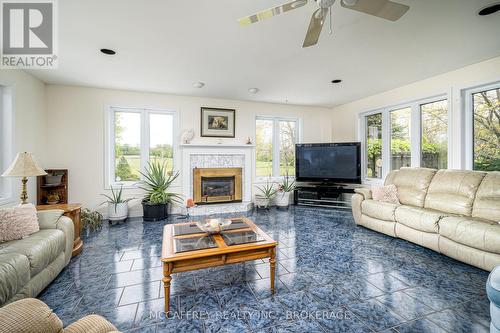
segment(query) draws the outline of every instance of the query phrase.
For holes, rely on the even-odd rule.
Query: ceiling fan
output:
[[[398,3],[388,0],[340,0],[341,6],[345,8],[354,10],[386,19],[391,21],[395,21],[402,17],[409,9],[409,6]],[[316,45],[319,39],[326,18],[330,15],[330,26],[331,24],[331,9],[336,0],[314,0],[319,7],[313,14],[309,26],[303,45],[304,48]],[[246,26],[283,13],[305,6],[309,0],[295,0],[257,13],[253,15],[242,18],[238,20],[241,26]]]

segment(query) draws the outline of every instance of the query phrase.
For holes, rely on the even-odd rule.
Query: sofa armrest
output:
[[[105,333],[118,332],[117,328],[104,318],[98,315],[89,315],[84,317],[73,323],[64,329],[63,333]]]
[[[365,188],[357,188],[353,191],[355,191],[355,193],[361,194],[363,196],[364,200],[367,200],[372,199],[372,194],[371,189]]]
[[[63,325],[61,321],[57,316],[46,304],[39,300],[34,298],[25,298],[6,305],[0,309],[0,332],[37,332],[58,333],[62,331]]]
[[[38,211],[38,216],[40,229],[58,229],[62,231],[65,235],[66,243],[64,253],[65,251],[65,263],[68,264],[71,259],[74,239],[74,224],[72,220],[68,217],[61,215],[65,212],[62,210],[49,210],[45,211]]]
[[[37,214],[39,222],[40,229],[56,229],[60,217],[64,214],[64,210],[45,210],[43,211],[38,211]]]

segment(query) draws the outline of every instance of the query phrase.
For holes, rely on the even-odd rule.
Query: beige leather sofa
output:
[[[53,281],[71,259],[74,234],[74,226],[72,220],[62,215],[62,210],[39,211],[38,214],[40,231],[20,240],[5,242],[0,244],[0,306],[18,299],[37,296],[49,283]]]
[[[96,315],[89,315],[84,317],[64,328],[62,322],[52,310],[44,303],[38,299],[26,298],[9,304],[0,309],[0,333],[12,333],[17,332],[36,333],[36,332],[45,333],[119,333],[117,329],[103,317]]]
[[[457,170],[440,170],[421,168],[402,168],[397,171],[392,171],[385,180],[385,185],[394,184],[397,188],[400,205],[372,200],[371,190],[365,188],[357,189],[352,198],[352,210],[356,224],[378,231],[393,237],[398,237],[431,249],[456,259],[483,269],[491,271],[495,266],[500,265],[500,194],[500,172],[484,172]]]

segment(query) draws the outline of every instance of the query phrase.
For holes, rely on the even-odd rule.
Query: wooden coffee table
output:
[[[224,265],[266,258],[270,258],[270,287],[273,294],[275,289],[276,242],[246,217],[232,219],[232,230],[227,230],[220,234],[214,235],[209,235],[200,231],[193,222],[165,225],[163,233],[162,256],[161,260],[163,264],[163,279],[165,294],[165,313],[170,311],[170,290],[171,274]]]

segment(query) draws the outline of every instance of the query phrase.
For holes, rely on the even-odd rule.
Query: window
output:
[[[109,151],[111,152],[108,164],[113,167],[108,168],[108,185],[119,184],[131,186],[141,179],[140,171],[146,169],[148,162],[156,162],[166,163],[168,169],[173,169],[174,165],[173,160],[174,119],[175,113],[170,111],[166,111],[143,109],[135,109],[111,108],[109,116],[109,134],[110,140]]]
[[[267,120],[257,119],[256,122],[256,177],[262,177],[271,176],[273,173],[273,120]]]
[[[0,174],[8,168],[13,159],[13,124],[12,117],[13,119],[12,106],[12,91],[9,87],[0,85],[0,170]],[[12,183],[10,178],[0,177],[0,204],[4,204],[10,202],[13,198]]]
[[[265,117],[257,117],[256,122],[256,177],[275,177],[288,175],[295,176],[295,145],[298,141],[298,120],[294,119]]]
[[[403,167],[411,167],[411,120],[412,108],[408,107],[403,109],[395,110],[390,112],[391,130],[391,170],[397,170]]]
[[[471,104],[468,111],[468,117],[472,118],[472,124],[470,129],[472,132],[470,139],[472,142],[472,164],[472,169],[486,171],[500,171],[500,84],[476,89],[468,92],[468,97]]]
[[[420,105],[421,115],[421,166],[423,167],[439,169],[446,169],[448,164],[448,155],[447,151],[448,145],[448,106],[446,100],[429,103]]]
[[[366,119],[366,143],[367,149],[366,158],[366,176],[369,178],[382,178],[382,116],[381,112],[376,114],[367,116]]]
[[[417,101],[396,107],[389,107],[373,112],[366,113],[361,115],[361,130],[364,147],[364,164],[363,169],[365,179],[384,179],[390,170],[397,170],[403,167],[418,166],[434,168],[446,168],[448,164],[448,99],[438,98]]]

